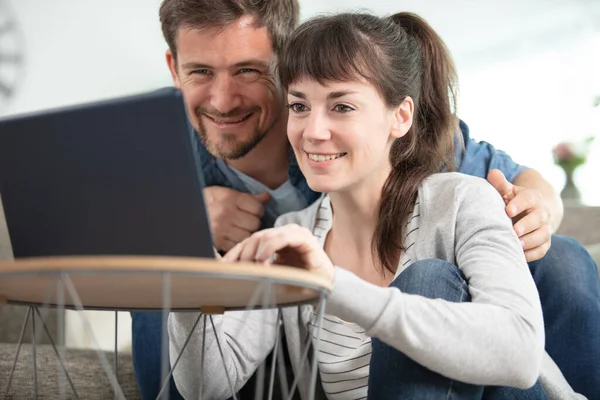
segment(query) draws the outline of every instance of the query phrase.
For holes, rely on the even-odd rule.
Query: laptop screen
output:
[[[203,181],[197,153],[193,149],[191,140],[193,133],[187,121],[180,92],[173,89],[165,89],[151,93],[8,118],[0,120],[0,194],[15,258],[39,256],[72,255],[162,255],[169,256],[214,257],[209,226],[202,195]]]

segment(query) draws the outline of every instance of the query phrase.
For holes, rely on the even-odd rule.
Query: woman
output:
[[[328,301],[317,357],[321,385],[318,390],[329,399],[352,398],[387,399],[428,398],[547,398],[537,382],[542,361],[544,338],[542,315],[537,293],[518,240],[505,213],[503,201],[486,181],[454,173],[435,173],[443,168],[452,169],[456,74],[442,41],[424,20],[412,14],[401,13],[387,19],[365,14],[345,14],[317,18],[304,23],[293,35],[281,58],[280,79],[288,91],[289,111],[288,136],[303,173],[312,189],[327,194],[307,209],[279,217],[275,228],[257,232],[225,254],[224,261],[272,262],[305,268],[330,280],[334,286]],[[275,339],[276,311],[252,311],[241,329],[241,313],[230,313],[216,319],[216,330],[225,345],[226,365],[237,391],[273,347]],[[305,398],[308,373],[301,370],[302,340],[316,319],[313,310],[308,306],[282,310],[290,359],[300,377],[300,391]],[[232,394],[219,361],[209,356],[204,382],[208,398],[226,398]],[[171,339],[180,344],[181,332],[191,329],[188,320],[172,315],[170,323]],[[193,385],[175,374],[179,387]],[[197,398],[197,388],[186,391]],[[229,332],[240,332],[235,341]]]

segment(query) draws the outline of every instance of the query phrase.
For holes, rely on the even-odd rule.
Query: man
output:
[[[160,10],[162,29],[169,47],[166,58],[176,87],[181,90],[190,122],[198,136],[197,146],[206,185],[205,195],[216,247],[221,251],[226,251],[258,229],[271,226],[278,215],[308,206],[318,197],[306,184],[287,143],[285,93],[278,83],[274,69],[279,51],[298,22],[299,8],[297,0],[164,0]],[[462,121],[460,126],[466,147],[457,147],[457,161],[460,172],[487,178],[507,201],[507,213],[513,220],[515,230],[522,241],[525,254],[540,293],[545,319],[547,350],[575,390],[592,398],[600,398],[600,378],[597,373],[600,356],[600,343],[595,336],[600,330],[600,285],[596,266],[587,252],[572,239],[551,235],[557,228],[562,217],[562,203],[553,188],[535,171],[518,165],[507,155],[484,142],[478,143],[470,139],[468,128]],[[133,351],[136,374],[143,398],[156,397],[160,385],[161,315],[152,313],[133,313]],[[181,398],[171,381],[171,398]]]

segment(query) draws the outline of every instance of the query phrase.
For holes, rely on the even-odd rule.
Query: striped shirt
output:
[[[367,399],[368,382],[371,353],[371,339],[365,332],[364,328],[331,315],[325,314],[322,323],[320,334],[318,358],[320,378],[325,392],[329,400],[344,399]],[[419,203],[416,202],[412,212],[407,219],[407,227],[404,242],[407,250],[401,255],[396,276],[412,263],[415,258],[414,245],[416,238],[415,232],[419,229]],[[332,212],[330,200],[326,195],[318,211],[313,232],[323,247],[327,233],[331,230],[332,221]],[[311,320],[308,324],[311,328],[315,326],[316,314],[313,312]],[[313,341],[316,341],[316,330],[312,328],[313,336]]]

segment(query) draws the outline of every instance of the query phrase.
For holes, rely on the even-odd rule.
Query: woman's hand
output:
[[[225,262],[233,262],[237,261],[254,262],[269,264],[273,255],[275,264],[303,268],[320,275],[332,282],[334,277],[334,266],[310,230],[295,224],[290,224],[284,226],[258,231],[236,245],[221,259]]]

